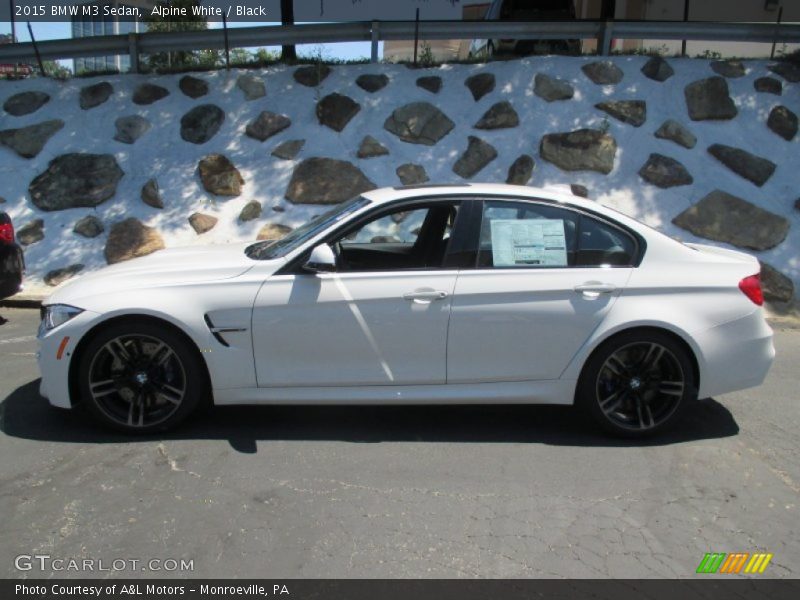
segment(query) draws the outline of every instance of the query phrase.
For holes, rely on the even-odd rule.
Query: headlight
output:
[[[84,311],[82,309],[71,306],[60,304],[55,304],[42,307],[42,318],[39,329],[39,337],[70,320]]]

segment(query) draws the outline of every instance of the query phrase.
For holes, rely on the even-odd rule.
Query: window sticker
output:
[[[495,267],[536,266],[567,266],[566,238],[563,219],[500,219],[491,221],[491,236],[493,263]]]

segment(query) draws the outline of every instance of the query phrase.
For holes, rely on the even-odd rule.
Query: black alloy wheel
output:
[[[82,357],[79,376],[81,396],[89,412],[104,424],[129,432],[149,432],[169,429],[187,417],[208,394],[207,378],[192,347],[181,336],[169,329],[150,323],[112,325],[91,340]]]
[[[693,366],[684,348],[669,335],[658,332],[634,332],[617,335],[599,347],[587,362],[579,382],[578,400],[604,429],[614,434],[629,437],[645,437],[668,428],[678,421],[689,402],[697,397],[696,383]]]

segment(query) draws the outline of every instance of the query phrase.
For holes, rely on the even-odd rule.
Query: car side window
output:
[[[631,235],[621,229],[588,216],[582,214],[580,224],[576,266],[583,267],[608,266],[630,266],[634,264],[637,246]]]
[[[346,239],[342,240],[342,244],[374,244],[397,243],[414,243],[418,237],[428,209],[418,209],[407,211],[399,211],[372,221],[350,234]]]
[[[344,272],[375,271],[386,271],[441,268],[449,245],[452,230],[458,210],[458,202],[438,202],[430,205],[402,206],[390,212],[382,214],[345,232],[332,242],[337,259],[337,271]]]
[[[488,201],[484,203],[477,268],[526,268],[565,267],[575,265],[576,251],[576,233],[580,215],[571,211],[543,204],[502,201]]]

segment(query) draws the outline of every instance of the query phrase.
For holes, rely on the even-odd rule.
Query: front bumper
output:
[[[76,348],[79,342],[94,324],[100,315],[90,311],[84,311],[66,323],[46,333],[38,338],[37,361],[41,376],[39,393],[54,406],[62,408],[71,408],[73,404],[70,397],[69,382],[69,375]]]

